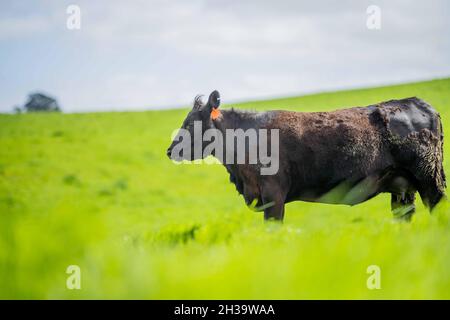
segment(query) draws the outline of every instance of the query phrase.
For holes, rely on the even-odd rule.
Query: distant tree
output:
[[[57,112],[61,111],[61,110],[56,100],[56,99],[53,98],[41,93],[33,93],[28,96],[28,100],[26,104],[24,105],[24,109],[28,112]]]
[[[13,107],[13,112],[17,114],[23,113],[22,112],[22,108],[21,110],[20,106],[17,105]]]

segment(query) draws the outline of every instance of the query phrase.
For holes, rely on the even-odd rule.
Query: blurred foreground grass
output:
[[[175,165],[164,156],[172,130],[178,128],[187,112],[182,110],[122,113],[0,115],[0,298],[210,298],[260,299],[323,298],[389,298],[450,298],[450,222],[447,202],[431,217],[418,199],[418,211],[412,223],[396,223],[391,219],[389,195],[381,195],[363,204],[353,207],[296,202],[288,205],[285,223],[281,225],[263,223],[261,214],[249,211],[228,180],[225,169],[219,165]],[[330,93],[268,101],[243,103],[235,107],[253,109],[287,109],[303,111],[327,110],[374,103],[394,98],[417,96],[432,104],[441,114],[445,132],[450,126],[450,79],[396,86]],[[81,269],[81,290],[66,290],[67,265],[78,265]],[[367,290],[368,265],[378,265],[381,269],[381,290]],[[445,141],[445,170],[449,174],[450,145]]]

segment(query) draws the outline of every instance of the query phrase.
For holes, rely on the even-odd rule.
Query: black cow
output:
[[[443,167],[443,132],[439,114],[427,103],[415,97],[398,100],[392,100],[365,107],[356,107],[329,112],[301,112],[279,111],[255,112],[232,109],[218,111],[221,96],[214,90],[206,104],[197,98],[182,127],[192,133],[194,121],[201,121],[201,131],[214,128],[225,134],[225,129],[250,128],[279,129],[279,171],[272,175],[261,175],[260,164],[224,164],[238,192],[244,196],[246,203],[264,209],[264,219],[283,220],[285,203],[298,200],[326,203],[354,205],[365,201],[383,192],[391,192],[391,206],[394,216],[409,220],[415,211],[415,192],[418,191],[424,203],[431,211],[444,195],[446,185]],[[167,155],[172,158],[172,150],[181,141],[176,137],[167,151]],[[186,160],[194,160],[196,155],[184,156]]]

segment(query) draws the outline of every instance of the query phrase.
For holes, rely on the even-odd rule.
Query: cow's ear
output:
[[[220,102],[220,95],[218,91],[216,90],[210,94],[208,101],[208,106],[210,109],[210,110],[219,108]]]

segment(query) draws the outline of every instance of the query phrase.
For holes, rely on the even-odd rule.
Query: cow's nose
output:
[[[170,149],[167,149],[166,153],[169,158],[171,157],[171,152],[173,151],[169,148]]]

